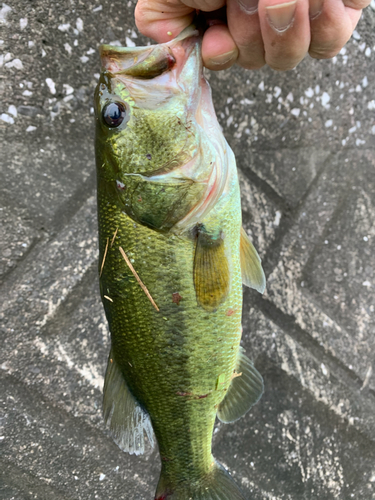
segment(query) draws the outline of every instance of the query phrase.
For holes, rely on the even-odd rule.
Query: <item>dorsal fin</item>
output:
[[[217,415],[220,420],[225,423],[229,423],[235,421],[247,413],[252,406],[258,402],[263,393],[263,379],[250,360],[244,353],[240,346],[235,370],[236,376],[232,380],[225,396],[218,409]]]
[[[230,285],[229,267],[227,258],[225,254],[225,248],[223,235],[220,231],[216,238],[209,234],[202,228],[198,228],[197,240],[195,253],[193,274],[197,300],[200,305],[207,311],[213,311],[224,301],[228,294]]]
[[[256,250],[252,244],[243,227],[241,227],[240,248],[240,256],[242,279],[243,284],[258,291],[263,294],[265,290],[266,280],[263,269],[261,264],[261,260]]]
[[[152,425],[148,414],[140,406],[130,391],[119,367],[114,358],[111,349],[106,372],[104,385],[103,408],[103,414],[105,423],[117,445],[124,451],[138,455],[144,453],[145,445],[144,432],[146,432],[151,447],[155,446]]]

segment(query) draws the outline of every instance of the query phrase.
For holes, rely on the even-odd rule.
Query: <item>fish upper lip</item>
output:
[[[191,46],[189,52],[183,59],[187,59],[196,42],[194,39],[200,35],[199,31],[191,24],[189,27],[184,30],[174,39],[162,44],[157,44],[140,47],[130,47],[114,46],[106,44],[100,46],[99,51],[103,68],[112,74],[145,79],[150,79],[156,77],[169,70],[176,65],[180,67],[179,60],[179,53],[175,54],[173,50],[190,38],[191,40]],[[154,57],[149,68],[143,66],[147,59]]]
[[[196,37],[200,35],[199,30],[193,25],[191,25],[186,28],[175,38],[167,42],[160,44],[154,44],[145,46],[135,47],[127,47],[111,45],[107,44],[103,44],[99,46],[99,50],[102,54],[106,50],[115,50],[121,53],[126,54],[141,53],[146,51],[150,51],[154,49],[159,46],[163,45],[174,48],[172,46],[187,39],[194,36]]]

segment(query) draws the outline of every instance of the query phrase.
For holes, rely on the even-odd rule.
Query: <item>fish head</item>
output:
[[[220,165],[224,141],[213,109],[210,89],[203,75],[201,52],[201,37],[198,31],[192,26],[182,32],[175,40],[159,45],[132,48],[103,45],[100,49],[102,70],[95,94],[96,136],[96,149],[99,189],[106,184],[106,189],[111,188],[113,196],[125,212],[135,220],[159,230],[168,230],[188,217],[191,226],[203,214],[197,207],[204,206],[207,211],[206,195],[214,193],[213,184],[218,183],[218,156]],[[222,136],[221,141],[211,137],[213,132],[213,137]]]
[[[194,115],[200,96],[199,81],[202,73],[200,51],[200,37],[196,30],[190,29],[185,35],[169,43],[139,48],[116,47],[105,45],[100,48],[101,58],[103,68],[95,95],[95,106],[97,129],[97,140],[117,173],[130,174],[145,174],[166,172],[176,168],[178,160],[182,163],[182,156],[186,157],[186,150],[194,141],[194,136],[188,125],[189,115]]]

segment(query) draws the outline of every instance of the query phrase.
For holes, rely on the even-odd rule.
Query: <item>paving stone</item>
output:
[[[259,254],[264,255],[275,239],[277,229],[279,228],[282,212],[268,196],[253,184],[248,176],[248,172],[239,170],[239,176],[241,187],[241,198],[242,208],[243,226],[247,233],[251,239]]]
[[[96,266],[91,266],[88,270],[79,286],[70,294],[68,299],[56,310],[52,319],[35,334],[30,334],[26,325],[8,334],[4,340],[4,350],[7,355],[3,357],[1,368],[8,374],[16,377],[24,383],[36,387],[41,394],[74,415],[82,415],[94,425],[98,425],[103,432],[101,409],[103,379],[109,348],[109,340],[104,315],[100,306],[100,299],[98,295],[97,271]]]
[[[38,238],[36,229],[34,228],[31,220],[27,221],[25,215],[22,216],[15,213],[14,209],[10,209],[8,206],[0,207],[0,232],[1,236],[0,243],[0,277],[4,278],[4,275],[16,267],[17,262],[25,256],[36,242]]]
[[[300,384],[288,376],[284,371],[264,359],[258,358],[256,365],[263,373],[265,379],[266,391],[261,401],[241,420],[234,424],[225,426],[221,430],[220,441],[216,446],[216,454],[230,470],[235,470],[235,478],[241,483],[249,498],[260,500],[266,498],[279,499],[309,499],[318,498],[324,500],[358,498],[373,498],[375,487],[373,480],[373,466],[375,455],[373,444],[367,437],[344,422],[325,405],[312,399],[310,393],[302,389]]]
[[[7,329],[7,325],[15,325],[19,327],[27,322],[34,331],[43,326],[53,314],[56,309],[64,300],[77,282],[96,258],[97,254],[96,215],[95,198],[91,197],[80,209],[71,222],[55,239],[41,243],[30,256],[28,262],[24,264],[25,269],[15,282],[15,286],[10,289],[5,284],[6,293],[4,302],[0,306],[0,316],[3,321],[3,327]],[[21,307],[23,315],[17,317]]]
[[[326,310],[325,304],[329,302],[335,303],[334,293],[328,300],[327,295],[321,300],[324,295],[324,287],[330,287],[326,272],[319,288],[315,286],[315,301],[304,286],[304,266],[310,266],[310,259],[329,243],[327,235],[332,223],[336,221],[336,214],[341,212],[343,203],[347,203],[348,191],[353,192],[353,177],[357,171],[364,177],[370,176],[374,166],[374,158],[369,154],[357,152],[358,160],[355,173],[344,152],[338,155],[329,164],[307,199],[302,211],[298,215],[297,223],[284,238],[280,251],[281,259],[275,267],[269,277],[267,292],[273,303],[285,313],[294,316],[299,326],[322,344],[334,357],[338,358],[348,367],[356,372],[364,382],[373,358],[370,351],[372,346],[371,328],[366,331],[368,346],[360,341],[364,333],[357,329],[349,333],[343,323],[339,323]],[[356,252],[359,236],[351,232],[351,248]],[[368,287],[361,285],[365,301]],[[311,278],[312,273],[320,274],[310,267],[310,277],[316,284],[316,278]],[[360,277],[364,282],[367,278],[363,269]],[[316,299],[321,301],[320,305],[316,305]],[[334,268],[330,272],[335,275]],[[323,261],[319,260],[320,267]],[[349,289],[351,284],[348,279]],[[285,286],[287,280],[289,285]]]
[[[100,498],[104,496],[116,498],[126,485],[127,496],[132,500],[149,498],[153,484],[149,486],[139,478],[129,475],[131,457],[121,452],[110,439],[89,426],[82,417],[75,417],[61,409],[52,405],[38,392],[13,379],[11,376],[6,375],[2,377],[2,393],[5,398],[6,425],[4,430],[6,435],[2,445],[2,459],[23,471],[27,471],[40,481],[35,480],[31,498],[38,498],[36,489],[41,487],[42,482],[52,486],[45,488],[45,494],[56,488],[61,495],[56,498],[73,499],[87,499],[87,489],[91,498]],[[22,481],[17,490],[30,489]],[[147,467],[147,459],[140,457],[138,464],[144,463]],[[14,480],[10,479],[10,485],[14,489]],[[27,440],[22,439],[27,434]]]
[[[248,355],[254,360],[263,356],[279,367],[289,376],[297,380],[301,387],[309,393],[312,400],[323,403],[338,416],[372,439],[375,429],[374,406],[375,402],[370,390],[344,366],[340,365],[317,343],[293,324],[292,318],[286,318],[275,307],[271,309],[266,301],[260,300],[251,293],[245,293],[243,333],[243,345]],[[263,374],[263,368],[259,364],[259,371]]]
[[[270,152],[257,152],[253,154],[250,164],[259,177],[268,183],[282,199],[286,200],[289,207],[295,207],[307,192],[312,183],[316,178],[318,174],[324,167],[328,158],[331,154],[330,149],[324,150],[313,147],[308,147],[306,148],[298,148],[292,149],[288,148]]]
[[[0,187],[0,197],[8,198],[11,208],[15,203],[25,212],[35,220],[34,225],[38,229],[53,231],[56,228],[61,228],[80,206],[82,200],[88,199],[93,194],[94,182],[94,164],[92,147],[87,139],[68,138],[66,146],[62,134],[59,138],[41,135],[36,139],[27,136],[23,139],[10,138],[5,144],[4,159],[1,172],[3,181]],[[12,169],[5,167],[12,163]]]
[[[0,487],[1,498],[9,500],[27,500],[37,498],[44,500],[50,499],[51,497],[57,500],[73,499],[62,492],[48,485],[50,481],[48,478],[42,478],[40,479],[24,471],[20,468],[8,462],[1,461],[1,473],[4,482]]]
[[[361,375],[364,380],[372,368],[375,349],[374,338],[372,334],[375,330],[374,308],[375,300],[374,272],[375,266],[375,223],[373,215],[375,208],[375,181],[374,177],[375,167],[375,156],[371,154],[358,159],[350,184],[350,189],[346,191],[345,203],[340,203],[325,230],[324,240],[312,253],[303,273],[304,286],[314,295],[316,301],[324,311],[349,333],[350,337],[354,340],[353,351],[348,352],[345,361],[350,368],[353,366],[351,359],[361,359]],[[375,389],[374,380],[371,376],[366,382]]]

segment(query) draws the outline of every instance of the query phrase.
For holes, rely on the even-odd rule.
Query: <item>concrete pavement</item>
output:
[[[370,7],[365,11],[353,37],[337,57],[326,61],[304,60],[296,70],[278,74],[266,68],[253,73],[239,68],[208,75],[219,120],[237,159],[241,181],[244,224],[262,258],[268,281],[266,293],[262,296],[248,289],[244,290],[243,345],[265,380],[266,391],[260,402],[242,419],[231,425],[218,424],[214,436],[214,455],[228,468],[251,500],[370,500],[375,498],[375,381],[374,377],[375,285],[375,11]],[[148,41],[137,34],[133,19],[134,2],[71,1],[61,2],[10,0],[2,6],[3,32],[2,152],[0,193],[1,225],[0,251],[1,293],[1,416],[0,499],[41,499],[74,500],[109,499],[152,500],[159,473],[159,460],[156,450],[137,458],[122,453],[104,430],[101,414],[102,385],[109,345],[108,329],[99,298],[97,278],[97,237],[92,97],[99,70],[97,48],[100,41],[142,45]]]

